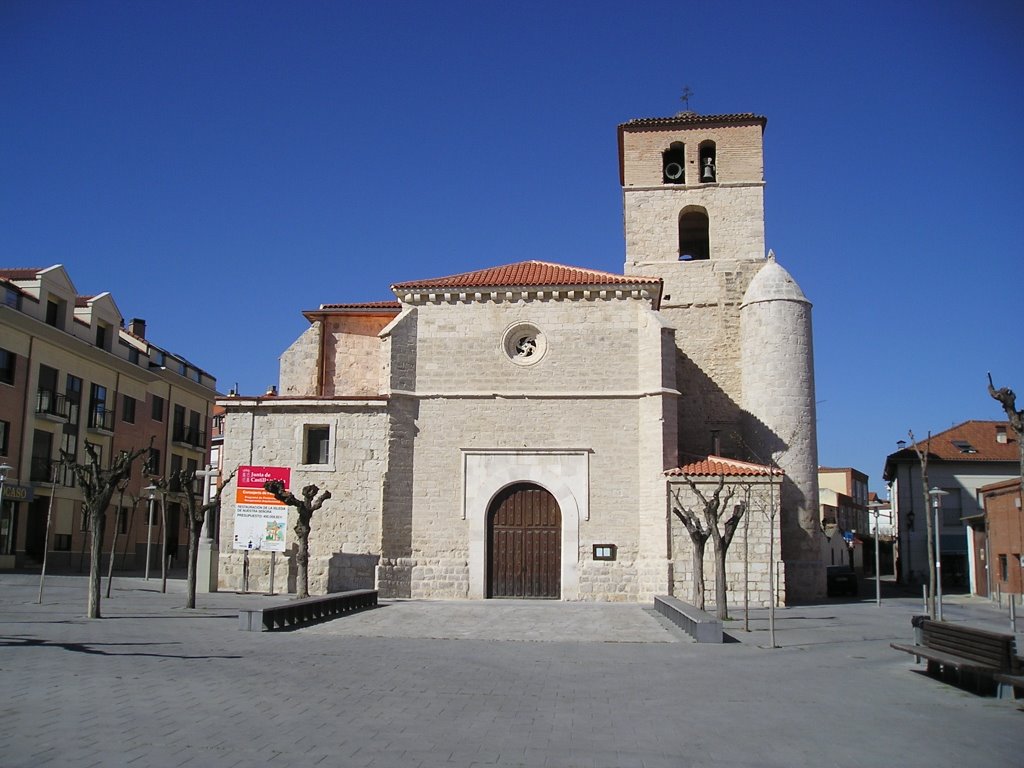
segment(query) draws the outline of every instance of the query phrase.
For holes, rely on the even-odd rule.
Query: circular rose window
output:
[[[534,326],[530,324],[518,324],[505,331],[503,342],[503,348],[510,361],[520,365],[531,365],[539,361],[543,356],[546,350],[546,342],[543,334]]]

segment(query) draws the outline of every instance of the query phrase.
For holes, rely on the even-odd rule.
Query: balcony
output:
[[[179,424],[173,426],[172,437],[172,441],[183,446],[198,450],[203,450],[206,446],[206,432]]]
[[[43,389],[39,389],[37,393],[36,414],[44,418],[51,420],[63,422],[69,420],[70,414],[70,403],[65,395],[57,393],[51,390]]]
[[[105,408],[101,406],[94,406],[89,413],[88,428],[91,430],[108,433],[113,433],[115,416],[114,411]]]

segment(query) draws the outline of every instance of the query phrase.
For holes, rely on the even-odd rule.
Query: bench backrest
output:
[[[1013,635],[998,633],[957,624],[935,621],[925,621],[922,625],[922,643],[926,647],[972,660],[1003,671],[1013,671],[1015,666],[1015,639]]]

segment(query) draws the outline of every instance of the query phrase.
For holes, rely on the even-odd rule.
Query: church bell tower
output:
[[[781,540],[788,599],[809,599],[823,594],[818,516],[817,455],[810,304],[787,272],[765,253],[763,135],[767,119],[753,114],[701,115],[687,111],[671,117],[632,120],[619,126],[619,164],[623,203],[627,275],[662,278],[664,284],[660,313],[676,331],[679,455],[683,464],[715,453],[765,464],[776,460],[787,475],[782,488]]]

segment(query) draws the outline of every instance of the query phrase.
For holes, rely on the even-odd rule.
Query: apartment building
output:
[[[104,533],[104,552],[109,552],[117,536],[115,568],[141,568],[149,541],[151,557],[159,569],[159,542],[166,540],[166,553],[172,560],[182,555],[187,544],[184,519],[174,494],[147,491],[155,479],[207,464],[209,445],[207,434],[217,381],[198,366],[148,341],[145,321],[134,318],[126,325],[112,295],[79,296],[64,266],[43,268],[0,269],[0,462],[8,466],[0,510],[0,568],[31,567],[40,563],[48,550],[48,563],[57,568],[87,567],[88,522],[82,512],[82,496],[69,469],[58,460],[63,454],[84,462],[87,444],[93,445],[104,467],[120,451],[149,448],[122,492],[115,495]],[[147,530],[152,512],[153,531]]]

